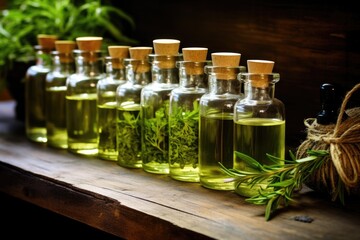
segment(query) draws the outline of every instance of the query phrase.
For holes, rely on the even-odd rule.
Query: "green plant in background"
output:
[[[235,191],[243,182],[250,185],[266,181],[270,181],[267,187],[259,191],[258,195],[246,199],[247,202],[258,205],[266,205],[265,215],[265,219],[269,220],[272,214],[281,206],[287,206],[290,202],[295,201],[294,194],[295,192],[299,191],[309,178],[325,163],[324,158],[329,155],[329,152],[325,150],[308,150],[306,158],[297,159],[291,151],[290,154],[291,160],[284,160],[286,164],[263,165],[248,155],[235,151],[235,155],[252,167],[255,171],[247,171],[249,172],[233,169],[229,169],[225,167],[220,163],[221,168],[230,176],[234,178],[235,186]],[[344,187],[339,183],[337,195],[342,203],[344,203]],[[282,159],[267,154],[268,158],[275,163]]]
[[[171,115],[169,119],[169,132],[170,130],[169,139],[169,159],[171,165],[177,163],[182,169],[188,164],[192,164],[195,169],[198,164],[198,148],[199,114],[199,101],[194,101],[192,111],[187,111],[179,107],[176,109],[176,113]]]
[[[13,0],[8,2],[8,8],[1,11],[0,16],[0,71],[5,71],[12,68],[13,61],[31,61],[34,57],[34,51],[33,46],[37,44],[37,34],[53,34],[64,40],[75,40],[76,37],[85,36],[103,36],[104,48],[111,44],[121,45],[122,44],[136,44],[137,41],[124,35],[123,29],[134,29],[135,25],[133,18],[120,9],[111,5],[111,1],[91,0]]]

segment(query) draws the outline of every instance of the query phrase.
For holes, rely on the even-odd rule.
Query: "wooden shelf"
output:
[[[246,203],[245,199],[230,191],[217,191],[204,188],[196,183],[187,183],[176,181],[165,175],[158,175],[147,173],[140,169],[128,169],[120,167],[116,163],[93,158],[86,158],[74,155],[64,150],[52,149],[43,144],[32,143],[25,138],[23,123],[16,121],[13,113],[14,101],[2,101],[0,105],[0,191],[104,231],[126,239],[284,239],[360,239],[360,205],[359,201],[351,201],[344,207],[319,196],[313,191],[307,190],[302,193],[298,203],[281,210],[267,223],[264,218],[265,206],[257,206]],[[309,216],[315,220],[310,223],[295,221],[295,216]]]

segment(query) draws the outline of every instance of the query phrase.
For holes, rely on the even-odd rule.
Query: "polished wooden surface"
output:
[[[85,158],[74,155],[64,150],[53,149],[46,146],[28,141],[24,135],[23,123],[16,121],[13,112],[13,101],[0,102],[0,191],[65,216],[126,239],[321,239],[359,239],[360,213],[360,201],[349,201],[345,207],[321,197],[314,192],[306,190],[297,198],[298,203],[281,210],[267,223],[264,219],[264,206],[257,206],[246,203],[245,199],[230,191],[217,191],[206,189],[195,183],[186,183],[173,180],[166,175],[156,175],[147,173],[140,169],[127,169],[110,162],[94,158]],[[314,221],[310,223],[295,221],[296,216],[310,216]]]

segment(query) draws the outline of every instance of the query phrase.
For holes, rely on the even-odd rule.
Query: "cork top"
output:
[[[256,87],[263,88],[267,87],[269,84],[269,80],[267,76],[266,78],[266,74],[271,74],[273,70],[274,65],[274,61],[264,60],[247,60],[248,70],[249,73],[255,75],[251,75],[251,82],[252,86]]]
[[[200,47],[188,47],[186,48],[182,48],[183,57],[184,61],[198,62],[202,62],[206,61],[207,54],[208,52],[208,48]]]
[[[112,57],[117,58],[124,59],[129,57],[129,50],[130,46],[126,46],[121,45],[117,46],[108,46],[109,55]]]
[[[185,69],[186,74],[191,75],[199,75],[204,73],[204,65],[206,64],[200,64],[206,62],[207,55],[208,51],[208,48],[200,47],[189,47],[185,48],[182,48],[182,49],[184,64],[182,65]]]
[[[129,48],[130,53],[130,57],[133,59],[138,60],[146,60],[148,56],[148,55],[152,53],[153,49],[152,47],[133,47]]]
[[[213,67],[214,66],[225,67],[235,67],[239,66],[240,62],[241,55],[240,53],[226,52],[217,52],[211,54]]]
[[[180,45],[180,41],[175,39],[154,39],[153,42],[154,50],[155,54],[160,55],[178,55]]]
[[[65,40],[58,40],[56,41],[55,42],[55,46],[56,50],[60,53],[72,53],[72,52],[76,47],[76,43],[75,41]]]
[[[85,51],[91,51],[89,52],[97,51],[101,50],[102,42],[103,38],[101,37],[92,36],[89,36],[85,37],[80,37],[76,38],[76,41],[79,49]]]
[[[274,61],[262,60],[247,60],[248,70],[249,73],[258,73],[263,74],[272,73],[274,65]]]
[[[233,80],[237,78],[237,74],[239,73],[240,69],[239,67],[241,55],[240,53],[228,52],[217,52],[211,54],[212,60],[212,64],[215,69],[216,77],[219,79],[229,80]]]
[[[40,34],[38,35],[37,36],[38,43],[42,48],[47,49],[55,49],[55,41],[56,41],[58,37],[56,35],[52,35]]]

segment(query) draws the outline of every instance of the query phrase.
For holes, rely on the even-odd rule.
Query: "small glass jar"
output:
[[[235,104],[234,126],[234,151],[243,153],[253,158],[261,164],[276,164],[267,157],[267,153],[280,159],[277,164],[282,164],[285,156],[285,108],[283,103],[274,97],[275,85],[280,79],[279,73],[240,73],[239,78],[244,84],[244,94],[246,95]],[[261,187],[265,189],[268,183],[266,182],[250,186],[246,182],[236,188],[236,192],[240,195],[248,197],[258,194]],[[234,169],[245,171],[256,171],[239,158],[234,155]]]
[[[124,59],[109,56],[105,57],[106,77],[100,80],[97,85],[98,103],[97,107],[98,109],[98,130],[99,134],[98,153],[98,157],[102,159],[107,160],[117,161],[118,154],[117,150],[116,135],[116,110],[117,106],[116,99],[116,91],[117,87],[125,83],[125,68],[123,63]]]
[[[208,76],[209,92],[203,95],[200,100],[199,147],[199,168],[200,184],[204,187],[216,190],[234,190],[234,183],[230,177],[221,169],[220,163],[229,168],[233,168],[233,139],[234,123],[233,119],[234,113],[234,105],[241,96],[240,90],[240,83],[237,78],[237,74],[245,71],[245,67],[241,66],[230,67],[216,66],[205,66],[205,72]]]
[[[117,162],[119,166],[130,168],[142,168],[141,149],[141,133],[140,106],[141,92],[143,88],[151,82],[151,68],[147,59],[143,60],[133,59],[125,59],[126,71],[126,76],[127,82],[117,88],[116,94],[117,106],[117,129],[116,127],[118,157]]]
[[[103,55],[102,51],[86,51],[77,49],[73,51],[76,68],[76,72],[68,77],[67,82],[66,105],[67,126],[68,140],[68,151],[77,154],[87,156],[97,156],[98,152],[98,123],[97,100],[97,84],[99,80],[105,77],[103,69]]]
[[[66,119],[66,106],[65,102],[66,90],[66,81],[68,77],[75,72],[75,65],[73,57],[71,53],[61,53],[58,51],[52,51],[51,54],[53,61],[53,65],[52,69],[46,76],[46,91],[45,95],[46,103],[46,118],[47,140],[47,145],[56,148],[67,149],[68,145]]]
[[[175,62],[182,60],[182,55],[165,55],[149,54],[149,61],[151,64],[152,82],[143,88],[141,94],[141,109],[142,131],[141,135],[142,151],[142,166],[145,172],[160,174],[169,174],[169,153],[168,155],[169,143],[168,120],[169,114],[170,94],[173,89],[179,86],[179,73]]]
[[[46,119],[45,114],[45,83],[46,75],[50,72],[51,68],[51,59],[50,52],[54,50],[54,48],[48,48],[37,45],[35,46],[36,56],[36,64],[28,68],[25,78],[25,125],[26,135],[29,140],[36,142],[42,143],[46,143],[47,141]]]
[[[176,63],[179,70],[179,77],[180,85],[171,91],[170,98],[169,121],[169,174],[171,178],[182,181],[189,182],[199,182],[198,160],[199,144],[199,115],[200,109],[199,104],[201,96],[207,92],[207,86],[206,75],[204,72],[204,66],[210,62],[202,62],[180,61]]]

